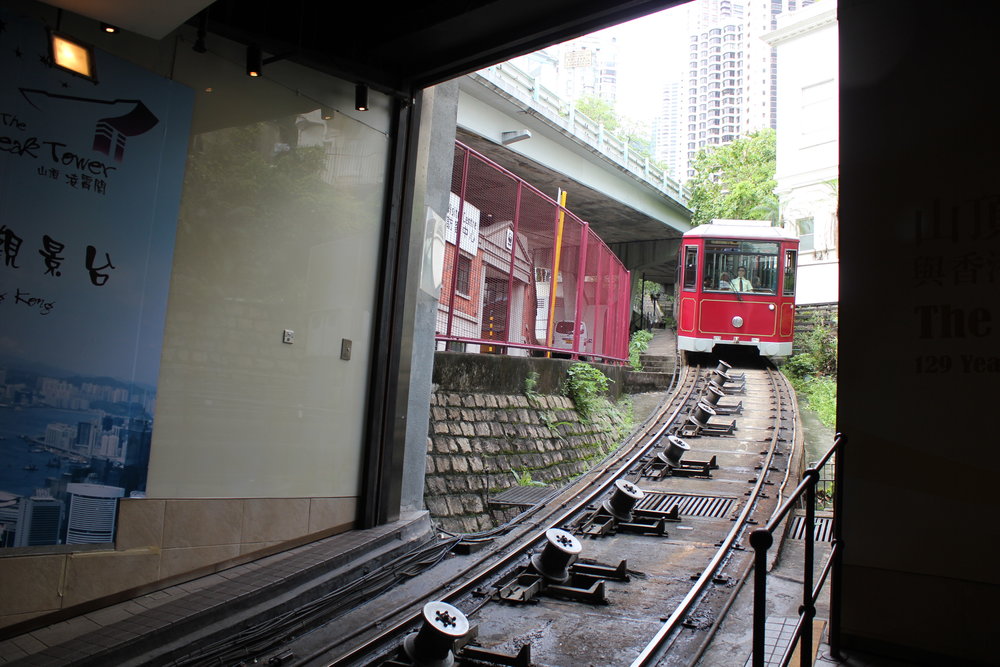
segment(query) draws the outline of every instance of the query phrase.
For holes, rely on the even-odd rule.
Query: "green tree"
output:
[[[585,115],[592,120],[601,124],[609,131],[614,131],[618,129],[619,125],[619,120],[612,104],[606,100],[596,96],[588,96],[578,99],[574,104],[575,109]]]
[[[763,129],[751,133],[729,144],[705,148],[697,154],[693,166],[695,175],[687,184],[692,193],[689,205],[693,213],[692,224],[697,225],[707,223],[716,218],[741,219],[771,219],[773,224],[779,224],[778,205],[775,189],[776,142],[774,129]]]

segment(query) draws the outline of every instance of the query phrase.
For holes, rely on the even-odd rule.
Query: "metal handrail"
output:
[[[510,62],[505,62],[474,72],[471,76],[487,81],[544,115],[548,120],[579,139],[590,145],[609,159],[683,205],[688,206],[691,194],[689,189],[663,169],[650,162],[648,157],[635,155],[628,147],[627,139],[610,132],[598,121],[591,119],[542,85],[539,81]]]
[[[808,667],[812,664],[811,651],[813,640],[812,620],[816,612],[816,603],[828,576],[831,576],[830,625],[830,645],[832,654],[837,657],[840,652],[840,606],[839,583],[843,546],[839,520],[842,501],[844,453],[846,438],[838,433],[831,448],[816,464],[805,471],[803,480],[764,527],[753,530],[748,541],[755,550],[754,573],[753,639],[752,667],[765,667],[766,594],[767,590],[767,554],[774,541],[773,534],[801,497],[805,494],[805,541],[803,579],[803,597],[797,624],[781,662],[782,667],[789,665],[796,642],[800,647],[800,667]],[[835,455],[833,538],[830,555],[820,574],[819,581],[814,585],[814,546],[816,490],[821,468]]]

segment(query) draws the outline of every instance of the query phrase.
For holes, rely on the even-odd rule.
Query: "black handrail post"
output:
[[[767,552],[773,543],[773,536],[767,528],[757,528],[751,534],[749,540],[755,551],[754,578],[753,638],[752,667],[764,667],[765,663],[766,601],[767,575]]]
[[[830,579],[830,600],[829,641],[831,656],[837,659],[842,658],[841,651],[842,578],[843,558],[843,532],[842,534],[845,458],[845,451],[847,447],[847,437],[841,433],[837,433],[835,440],[837,448],[834,466],[834,480],[832,553]]]
[[[818,469],[811,468],[804,471],[808,482],[805,495],[806,504],[805,513],[805,541],[803,583],[803,601],[800,613],[802,620],[802,630],[799,641],[801,667],[808,667],[812,666],[811,655],[813,640],[813,619],[815,615],[815,601],[813,597],[815,538],[815,519],[816,487],[820,476]]]

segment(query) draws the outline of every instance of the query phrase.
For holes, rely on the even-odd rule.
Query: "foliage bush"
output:
[[[837,379],[837,362],[838,344],[836,319],[826,321],[814,314],[810,331],[796,337],[796,345],[802,352],[789,358],[782,366],[782,371],[790,380],[797,393],[804,399],[807,407],[816,412],[822,423],[827,426],[833,427],[836,419]]]
[[[634,332],[630,340],[629,349],[629,363],[633,370],[642,371],[642,365],[640,361],[640,357],[648,348],[653,336],[652,332],[640,329]]]
[[[612,381],[597,368],[587,363],[578,362],[571,365],[567,371],[567,378],[564,384],[564,392],[574,403],[581,416],[588,419],[595,415],[599,407],[603,407],[600,400]]]

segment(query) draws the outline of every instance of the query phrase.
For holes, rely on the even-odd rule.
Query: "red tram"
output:
[[[790,232],[764,221],[720,220],[696,227],[684,234],[678,264],[676,311],[678,349],[695,352],[712,352],[718,346],[753,346],[764,356],[778,357],[791,355],[795,312],[795,281],[799,240]]]

